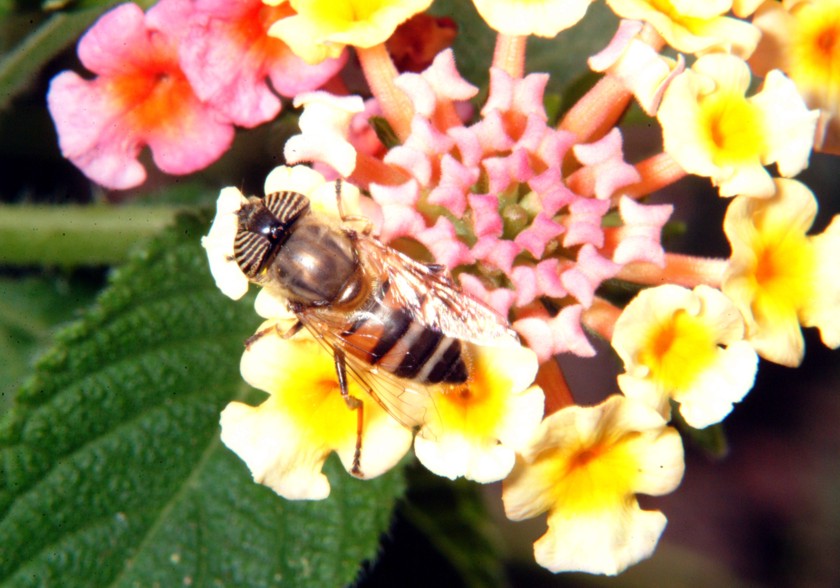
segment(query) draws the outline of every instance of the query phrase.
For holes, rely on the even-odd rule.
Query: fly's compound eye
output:
[[[255,279],[276,253],[279,248],[289,235],[295,222],[309,211],[309,199],[297,192],[284,191],[270,194],[263,199],[253,198],[239,210],[239,223],[234,245],[234,257],[242,272],[250,279]]]
[[[237,263],[244,274],[250,279],[254,279],[257,275],[267,259],[271,249],[271,245],[269,239],[263,234],[252,232],[244,228],[240,228],[237,233],[234,245],[234,256]]]

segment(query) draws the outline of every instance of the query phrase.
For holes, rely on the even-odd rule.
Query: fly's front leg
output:
[[[356,411],[357,419],[356,442],[352,466],[350,473],[356,477],[363,478],[364,476],[360,466],[364,417],[364,405],[362,401],[355,397],[350,395],[348,391],[345,358],[344,353],[339,349],[334,349],[334,359],[336,372],[341,394],[349,409]]]
[[[298,333],[304,326],[302,322],[298,320],[295,324],[284,332],[280,332],[278,323],[259,331],[245,340],[245,348],[248,349],[258,340],[264,336],[271,333],[275,333],[284,339],[288,339]]]

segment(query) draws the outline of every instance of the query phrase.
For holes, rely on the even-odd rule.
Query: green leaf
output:
[[[238,367],[243,341],[260,323],[248,300],[236,304],[219,293],[212,282],[198,238],[207,231],[207,218],[184,217],[116,272],[94,308],[60,334],[0,426],[0,583],[6,586],[272,586],[341,586],[353,580],[362,561],[375,556],[380,534],[387,529],[393,505],[405,485],[398,470],[370,482],[355,481],[332,459],[327,468],[333,495],[321,502],[288,502],[252,481],[245,465],[219,442],[218,413],[232,398],[257,403],[261,395],[243,385]]]
[[[31,368],[34,358],[48,344],[56,324],[70,320],[78,309],[90,303],[96,291],[81,274],[67,276],[33,275],[20,279],[0,278],[0,356],[3,360],[0,364],[0,413],[9,407],[14,394]]]
[[[0,109],[5,108],[17,94],[27,89],[45,65],[62,51],[75,42],[95,21],[106,10],[120,3],[120,0],[104,0],[95,2],[91,1],[79,3],[78,10],[55,13],[42,22],[43,14],[37,13],[15,15],[2,24],[3,28],[20,28],[26,26],[26,22],[38,22],[38,26],[34,29],[15,47],[0,59]],[[136,3],[145,8],[152,4],[154,0],[141,0]]]

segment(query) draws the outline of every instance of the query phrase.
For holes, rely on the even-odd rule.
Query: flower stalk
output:
[[[682,285],[689,288],[703,284],[714,287],[720,287],[728,265],[728,260],[717,258],[706,258],[684,254],[666,253],[664,266],[660,267],[651,263],[638,263],[625,265],[618,273],[616,278],[638,284],[653,286],[669,283]]]
[[[400,139],[404,141],[410,133],[413,107],[405,93],[394,84],[398,72],[384,44],[378,44],[369,48],[357,47],[356,51],[367,81],[373,94],[378,100],[384,116]]]
[[[499,33],[497,37],[492,63],[494,67],[498,68],[504,71],[513,78],[521,78],[524,73],[527,37],[523,35],[507,35]]]

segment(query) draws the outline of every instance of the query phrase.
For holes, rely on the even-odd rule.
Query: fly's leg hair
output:
[[[352,465],[350,473],[355,476],[360,478],[364,477],[360,464],[361,460],[362,440],[364,417],[364,405],[362,401],[355,397],[350,395],[348,390],[345,357],[343,352],[339,349],[334,349],[334,358],[336,373],[342,397],[347,405],[349,409],[356,411],[357,421],[356,438],[356,442]]]
[[[271,326],[256,332],[256,333],[245,340],[245,348],[248,349],[258,340],[264,336],[271,333],[277,333],[281,338],[286,339],[290,338],[299,332],[304,326],[302,322],[298,320],[295,324],[284,332],[281,332],[277,324]]]
[[[341,193],[342,180],[339,177],[336,181],[336,201],[339,215],[343,222],[348,223],[354,223],[359,224],[361,228],[358,232],[366,236],[371,234],[373,227],[371,220],[363,216],[353,215],[348,215],[344,212]]]

